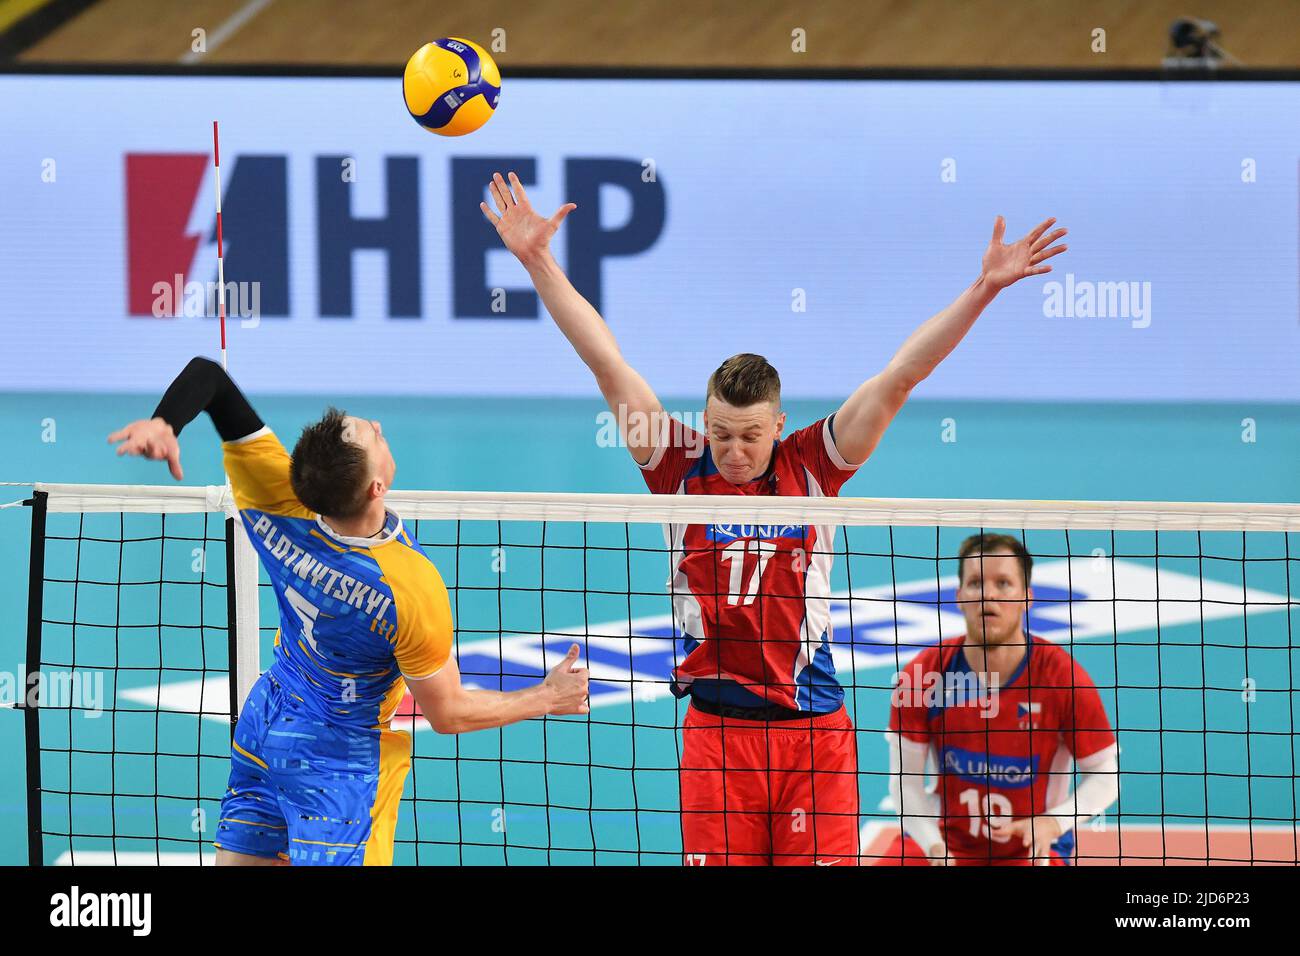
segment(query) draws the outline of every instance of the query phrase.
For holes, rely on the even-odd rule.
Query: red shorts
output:
[[[872,862],[877,866],[927,866],[931,864],[926,854],[918,843],[907,834],[900,833],[893,841],[887,850]],[[954,857],[949,861],[958,865],[989,865],[990,861],[986,857],[967,859]],[[1054,848],[1051,852],[1050,866],[1067,866],[1067,863]],[[1004,861],[998,861],[998,865],[1028,865],[1029,859],[1009,859]]]
[[[688,865],[859,865],[859,804],[855,731],[845,709],[806,720],[758,721],[710,716],[691,706],[684,721],[680,779],[684,862]]]

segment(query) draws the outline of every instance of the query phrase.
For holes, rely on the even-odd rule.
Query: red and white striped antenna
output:
[[[213,121],[215,187],[216,193],[216,224],[218,248],[217,252],[221,361],[223,370],[227,369],[226,318],[226,306],[224,276],[221,199],[222,195],[219,154],[219,140],[218,121]]]

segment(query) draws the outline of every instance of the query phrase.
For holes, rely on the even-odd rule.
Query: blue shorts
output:
[[[315,716],[268,671],[254,685],[241,711],[234,735],[231,771],[214,842],[217,847],[239,853],[286,860],[295,865],[391,865],[398,806],[410,764],[410,736],[400,731],[343,727]]]

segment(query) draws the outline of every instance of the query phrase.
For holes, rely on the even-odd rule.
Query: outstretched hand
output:
[[[160,418],[136,420],[108,436],[109,443],[122,442],[117,449],[118,456],[129,454],[136,455],[150,459],[167,461],[172,476],[177,480],[182,480],[183,472],[181,467],[179,442],[170,424]]]
[[[569,213],[578,207],[572,203],[566,203],[549,219],[542,218],[532,207],[521,183],[515,173],[509,172],[509,183],[498,173],[494,173],[489,187],[499,214],[493,212],[484,201],[479,205],[487,219],[493,224],[506,247],[527,268],[547,252],[550,240]]]
[[[996,289],[1000,290],[1027,276],[1043,274],[1051,271],[1051,265],[1041,265],[1047,259],[1066,251],[1068,247],[1064,245],[1051,245],[1067,234],[1067,230],[1062,228],[1046,233],[1056,220],[1050,217],[1018,241],[1008,244],[1002,242],[1006,227],[1004,218],[999,215],[995,221],[991,241],[984,254],[982,264],[984,278]]]
[[[587,668],[577,666],[581,648],[574,642],[565,656],[547,675],[543,683],[551,694],[551,703],[547,710],[550,715],[584,714],[589,713],[589,676]]]

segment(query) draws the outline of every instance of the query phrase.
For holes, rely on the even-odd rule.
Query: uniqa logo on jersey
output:
[[[802,525],[715,524],[709,524],[707,528],[707,540],[729,542],[741,540],[778,540],[782,539],[805,540],[807,536],[807,527]]]
[[[942,752],[942,764],[945,771],[975,783],[996,784],[1004,788],[1017,789],[1030,786],[1034,779],[1039,759],[1037,755],[1026,757],[1018,757],[977,752],[954,747],[945,747]]]

